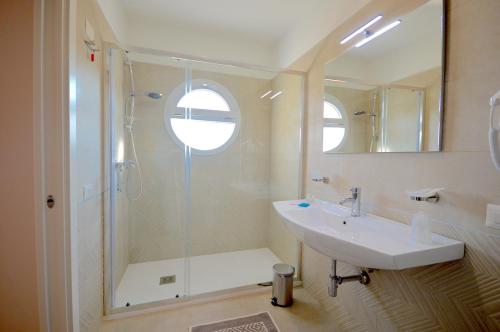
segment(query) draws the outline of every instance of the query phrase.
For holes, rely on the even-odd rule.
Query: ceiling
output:
[[[369,2],[371,0],[255,0],[249,1],[231,0],[96,0],[120,43],[126,46],[133,46],[167,51],[171,53],[224,61],[250,64],[278,68],[287,67],[316,45],[333,30]]]
[[[123,4],[126,15],[130,18],[143,19],[149,21],[153,20],[157,22],[182,28],[183,26],[190,30],[196,29],[202,31],[230,31],[250,40],[271,44],[277,41],[290,30],[294,28],[301,20],[320,13],[328,6],[339,0],[254,0],[250,1],[234,0],[211,0],[207,1],[193,0],[172,1],[158,0],[123,0]]]

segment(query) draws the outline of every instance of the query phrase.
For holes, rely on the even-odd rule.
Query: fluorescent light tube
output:
[[[283,93],[282,91],[278,91],[278,92],[271,96],[270,99],[272,100],[277,97]]]
[[[374,33],[356,44],[355,47],[357,47],[357,48],[362,46],[381,35],[397,26],[401,23],[401,20],[398,20],[386,26],[379,30]]]
[[[346,81],[337,79],[332,79],[326,78],[323,80],[327,81],[339,83],[346,83]]]
[[[379,15],[349,35],[343,39],[340,43],[340,44],[344,44],[359,34],[363,32],[369,27],[371,26],[382,18],[382,17],[383,16]]]
[[[260,99],[262,99],[269,95],[271,92],[272,94],[272,90],[270,90],[268,91],[261,96]]]

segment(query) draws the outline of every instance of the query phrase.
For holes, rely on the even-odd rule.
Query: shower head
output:
[[[356,116],[360,116],[365,115],[374,117],[377,115],[374,113],[368,113],[365,111],[356,111],[358,112],[354,112],[353,115]]]
[[[163,97],[163,93],[156,92],[152,91],[147,91],[149,92],[145,92],[145,95],[150,98],[152,99],[156,99],[156,100],[161,98]]]

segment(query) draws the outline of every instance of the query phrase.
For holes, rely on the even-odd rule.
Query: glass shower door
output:
[[[185,98],[189,101],[191,125],[190,172],[191,176],[189,190],[191,198],[190,222],[189,295],[196,295],[267,283],[272,280],[272,266],[279,262],[287,262],[297,267],[297,242],[275,214],[272,205],[272,199],[295,199],[299,197],[300,131],[302,104],[302,77],[258,70],[213,64],[189,62],[190,76],[189,91]]]
[[[138,54],[124,54],[122,50],[112,49],[108,53],[109,136],[108,168],[109,176],[109,207],[106,224],[106,249],[105,253],[107,269],[106,296],[107,308],[121,308],[168,300],[181,299],[188,294],[187,247],[188,204],[186,186],[189,180],[185,167],[189,159],[186,151],[173,142],[165,130],[164,115],[167,92],[186,82],[186,69],[175,60],[152,58],[146,61]]]
[[[303,101],[303,77],[298,75],[175,59],[170,57],[111,49],[108,55],[108,137],[107,170],[109,174],[108,209],[106,216],[105,254],[106,274],[106,312],[179,301],[199,295],[266,283],[272,280],[272,264],[285,261],[298,268],[298,243],[273,210],[272,201],[300,198],[301,161],[301,132]]]

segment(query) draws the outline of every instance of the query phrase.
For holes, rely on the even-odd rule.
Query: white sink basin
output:
[[[425,244],[414,241],[411,237],[411,227],[405,224],[369,214],[364,214],[360,217],[350,217],[350,208],[346,208],[336,204],[319,201],[315,201],[308,207],[301,207],[297,205],[306,201],[281,201],[273,203],[275,209],[298,239],[314,249],[332,258],[360,267],[393,270],[398,270],[461,259],[464,254],[464,243],[433,233],[432,238],[432,244]]]

